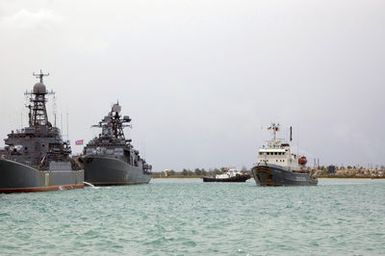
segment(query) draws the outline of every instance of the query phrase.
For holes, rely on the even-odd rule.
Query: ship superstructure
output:
[[[112,106],[110,112],[98,124],[93,126],[102,129],[101,133],[87,144],[83,151],[83,155],[80,160],[84,167],[85,171],[85,181],[97,185],[119,185],[149,183],[151,177],[151,171],[152,167],[139,155],[139,151],[135,149],[131,143],[131,139],[126,139],[124,133],[124,127],[130,127],[131,119],[127,116],[120,116],[121,106],[117,103]]]
[[[273,135],[272,139],[268,141],[266,147],[265,145],[260,148],[258,152],[258,163],[265,163],[272,164],[284,167],[289,169],[298,171],[301,170],[305,170],[307,161],[305,156],[299,156],[291,152],[291,148],[289,143],[284,142],[284,140],[277,137],[279,130],[279,124],[273,124],[267,128],[272,131]],[[292,132],[290,132],[290,141],[292,141]]]
[[[12,131],[4,140],[6,145],[5,149],[0,151],[0,192],[22,192],[54,190],[68,188],[79,188],[83,187],[84,173],[70,157],[71,149],[69,142],[64,142],[59,129],[51,124],[48,119],[46,104],[48,95],[54,95],[53,91],[48,92],[43,82],[43,77],[48,75],[41,72],[33,75],[40,79],[34,86],[32,91],[28,91],[24,94],[29,98],[28,110],[28,126],[20,130]]]

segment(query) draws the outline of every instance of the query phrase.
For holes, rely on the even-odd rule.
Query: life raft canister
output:
[[[299,156],[298,163],[301,165],[305,165],[307,162],[307,160],[305,156],[301,156],[300,158]]]

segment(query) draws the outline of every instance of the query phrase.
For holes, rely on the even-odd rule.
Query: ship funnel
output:
[[[292,126],[290,126],[290,143],[292,140]]]

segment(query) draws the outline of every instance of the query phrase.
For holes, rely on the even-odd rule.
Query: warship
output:
[[[33,192],[83,188],[84,173],[70,156],[71,152],[70,142],[64,142],[61,135],[60,130],[49,122],[46,107],[47,95],[54,95],[53,91],[48,92],[43,82],[43,77],[50,74],[43,74],[41,70],[39,74],[33,73],[40,81],[34,85],[32,91],[28,91],[24,94],[29,98],[28,110],[29,108],[29,126],[19,130],[13,131],[4,139],[6,147],[0,151],[0,193],[29,192]]]
[[[273,124],[268,129],[273,131],[273,139],[267,143],[267,145],[259,149],[259,162],[253,167],[251,171],[257,185],[266,186],[300,186],[317,185],[318,181],[316,177],[312,176],[310,172],[306,167],[307,160],[305,156],[298,156],[291,152],[290,144],[285,142],[281,139],[277,138],[277,133],[279,130],[279,124]],[[292,127],[290,127],[290,141],[292,141]]]
[[[146,163],[144,159],[140,157],[138,150],[134,149],[131,139],[125,139],[123,128],[130,127],[131,120],[129,116],[120,116],[121,106],[117,103],[112,106],[111,111],[96,125],[92,127],[97,127],[102,129],[100,134],[89,142],[85,147],[82,154],[79,158],[79,161],[83,167],[85,172],[85,181],[97,186],[140,184],[145,184],[150,182],[151,178],[151,172],[152,166]]]

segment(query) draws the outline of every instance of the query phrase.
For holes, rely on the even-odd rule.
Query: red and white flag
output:
[[[79,140],[77,140],[75,141],[75,145],[83,145],[83,139]]]

